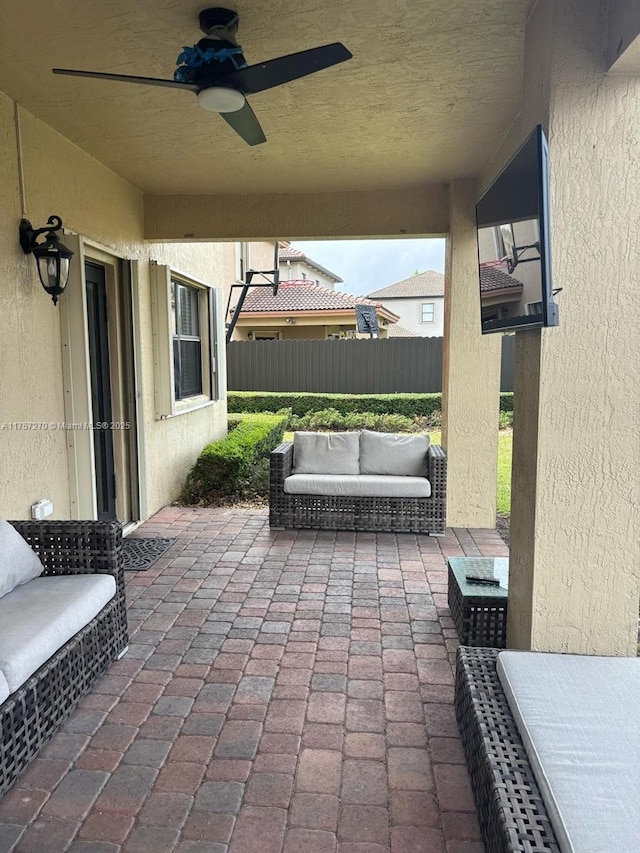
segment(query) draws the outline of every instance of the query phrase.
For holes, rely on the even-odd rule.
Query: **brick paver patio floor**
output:
[[[369,853],[483,853],[454,716],[452,666],[457,643],[446,601],[446,556],[456,554],[506,555],[508,551],[495,531],[453,530],[441,539],[419,535],[270,530],[265,511],[166,508],[139,528],[137,535],[178,536],[178,541],[150,570],[127,575],[131,642],[128,655],[111,667],[0,804],[0,853]]]

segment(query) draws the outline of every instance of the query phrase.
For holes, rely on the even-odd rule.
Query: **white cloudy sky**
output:
[[[337,285],[337,289],[353,294],[366,294],[429,269],[444,273],[444,254],[445,240],[440,238],[420,239],[405,238],[377,240],[292,241],[292,246],[303,252],[310,258],[342,278],[345,284]]]

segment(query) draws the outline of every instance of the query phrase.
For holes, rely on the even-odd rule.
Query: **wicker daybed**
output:
[[[125,650],[128,642],[125,600],[121,525],[117,522],[71,521],[12,521],[12,525],[37,554],[44,567],[42,577],[87,574],[111,574],[116,580],[116,593],[100,612],[67,642],[0,705],[1,740],[0,745],[0,796],[14,784],[19,774],[36,756],[42,747],[114,659]]]
[[[460,647],[458,651],[455,690],[455,710],[483,837],[487,853],[559,853],[559,847],[529,761],[496,670],[497,649]]]
[[[388,532],[413,532],[444,536],[446,520],[446,493],[447,459],[445,453],[439,445],[429,445],[424,457],[425,479],[430,483],[430,494],[426,497],[387,496],[383,494],[357,496],[341,494],[290,494],[285,491],[285,480],[294,473],[294,443],[286,441],[272,451],[270,459],[270,526],[278,528],[345,530]]]

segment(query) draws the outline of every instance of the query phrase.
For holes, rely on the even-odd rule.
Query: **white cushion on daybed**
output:
[[[362,497],[389,497],[426,498],[431,495],[431,487],[429,481],[423,477],[365,475],[299,474],[294,474],[284,479],[284,492],[289,494]]]
[[[537,781],[561,850],[565,853],[630,853],[640,849],[640,659],[507,651],[498,655],[497,670]]]
[[[10,695],[11,691],[10,690],[4,674],[0,671],[0,704],[2,704],[6,698]]]
[[[11,693],[17,689],[67,641],[97,615],[115,594],[116,584],[112,575],[81,575],[37,578],[14,589],[12,593],[0,599],[0,671],[4,674]]]
[[[364,430],[360,434],[360,470],[361,474],[412,476],[421,477],[427,476],[427,455],[429,444],[429,437],[424,435],[390,434]]]
[[[359,462],[359,452],[360,442],[359,433],[355,432],[319,433],[302,431],[294,433],[293,452],[293,472],[297,474],[337,474],[356,475],[360,473]]]
[[[0,597],[4,596],[10,592],[17,586],[25,583],[37,577],[43,572],[44,568],[36,554],[21,535],[5,520],[0,518]]]

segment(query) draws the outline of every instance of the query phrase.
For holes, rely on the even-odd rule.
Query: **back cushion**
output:
[[[405,476],[427,476],[427,453],[429,445],[429,436],[422,435],[389,434],[363,430],[360,437],[360,469],[362,474],[394,475]]]
[[[331,433],[298,432],[294,433],[293,465],[293,474],[337,474],[356,475],[360,473],[359,460],[360,439],[358,432]]]
[[[5,519],[0,519],[0,597],[6,595],[17,586],[25,583],[37,577],[43,572],[44,568],[36,554],[18,532]]]

